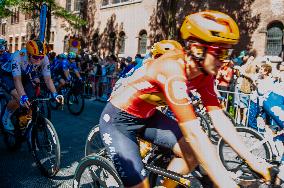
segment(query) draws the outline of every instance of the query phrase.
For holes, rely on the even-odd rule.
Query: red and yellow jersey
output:
[[[110,102],[115,106],[128,113],[141,118],[146,118],[152,115],[156,109],[156,106],[169,105],[172,110],[179,121],[184,122],[190,120],[196,116],[189,114],[194,111],[191,102],[191,100],[188,95],[189,90],[195,89],[198,91],[205,106],[219,106],[218,100],[214,90],[214,78],[209,75],[200,75],[191,80],[187,80],[185,69],[185,57],[184,53],[175,51],[176,52],[170,52],[155,60],[148,61],[131,76],[123,80],[120,86],[113,91],[110,98]]]

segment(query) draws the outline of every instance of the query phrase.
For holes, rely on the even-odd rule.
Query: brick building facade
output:
[[[228,13],[236,20],[241,32],[241,41],[236,47],[237,51],[245,49],[255,49],[258,56],[271,55],[283,57],[284,0],[244,0],[232,1],[206,0],[205,1],[193,0],[189,1],[185,0],[84,0],[82,13],[88,22],[88,25],[83,29],[81,34],[85,45],[90,50],[102,56],[105,56],[111,53],[121,56],[133,56],[137,53],[145,54],[150,48],[153,43],[162,39],[171,38],[179,40],[179,28],[185,16],[191,13],[208,9],[217,10]],[[0,37],[6,38],[12,51],[22,48],[26,39],[28,38],[30,30],[32,24],[31,20],[25,18],[25,15],[19,14],[18,18],[16,13],[16,18],[10,18],[1,21],[0,28]],[[69,37],[75,33],[74,29],[70,29],[67,23],[60,19],[53,16],[51,34],[51,43],[55,52],[60,53],[64,51]],[[60,0],[59,4],[69,10],[74,11],[78,10],[80,0]]]
[[[98,53],[103,56],[110,53],[114,53],[120,56],[133,56],[137,53],[145,53],[155,41],[165,38],[173,38],[179,40],[178,35],[178,30],[185,16],[191,13],[208,9],[217,10],[228,13],[236,20],[241,32],[241,41],[236,47],[237,51],[245,49],[249,50],[255,49],[258,56],[269,55],[283,56],[283,34],[284,12],[284,0],[251,0],[227,1],[221,2],[218,0],[209,0],[201,2],[197,0],[188,1],[186,0],[122,0],[89,0],[88,17],[89,24],[85,36],[90,49]]]

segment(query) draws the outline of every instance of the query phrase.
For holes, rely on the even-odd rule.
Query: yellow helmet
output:
[[[39,40],[31,40],[26,43],[26,45],[27,53],[31,55],[40,56],[45,56],[47,52],[47,48],[45,43],[44,43]]]
[[[161,41],[156,43],[152,46],[151,51],[153,58],[157,58],[162,55],[166,53],[167,51],[172,50],[183,50],[183,49],[182,45],[178,42],[174,40],[163,40]]]
[[[210,10],[206,11],[200,12],[188,15],[182,25],[180,30],[182,39],[187,39],[191,37],[196,38],[202,40],[206,42],[214,43],[237,44],[240,38],[239,29],[235,21],[231,17],[226,14],[216,11],[211,11]]]

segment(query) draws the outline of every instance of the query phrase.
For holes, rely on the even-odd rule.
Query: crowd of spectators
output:
[[[132,71],[130,70],[135,70],[135,67],[140,67],[142,63],[143,57],[139,54],[136,55],[135,58],[129,57],[123,57],[119,58],[114,55],[112,55],[102,58],[96,55],[93,55],[87,52],[86,52],[81,55],[80,68],[86,80],[89,84],[88,91],[87,91],[89,95],[93,100],[97,100],[106,101],[108,98],[116,81],[121,77],[125,77]]]
[[[241,51],[238,56],[225,61],[219,71],[216,77],[216,85],[220,95],[220,100],[223,107],[226,110],[235,118],[237,124],[244,125],[248,125],[254,128],[256,127],[256,118],[260,111],[263,104],[263,101],[276,82],[284,82],[284,62],[281,61],[277,62],[271,60],[270,57],[260,57],[256,58],[255,52]],[[139,53],[134,57],[121,57],[119,58],[114,55],[111,55],[104,58],[89,53],[85,51],[78,60],[81,73],[85,79],[85,93],[94,100],[106,101],[108,98],[116,81],[120,78],[126,77],[130,75],[143,64],[143,58]]]
[[[280,82],[284,82],[284,62],[278,60],[278,62],[267,56],[261,57],[256,58],[256,54],[252,52],[242,51],[237,58],[233,58],[225,62],[221,68],[216,78],[216,84],[220,94],[220,98],[223,103],[225,110],[229,111],[230,105],[234,110],[230,113],[235,119],[237,124],[242,125],[247,125],[253,128],[257,128],[257,124],[256,120],[261,111],[263,105],[263,101],[267,98],[267,96],[275,86],[275,84]]]

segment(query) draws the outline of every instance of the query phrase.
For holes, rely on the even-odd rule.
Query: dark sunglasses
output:
[[[35,60],[40,60],[44,59],[44,56],[42,56],[32,55],[31,57]]]
[[[233,49],[229,48],[225,48],[218,46],[214,46],[205,44],[201,44],[196,43],[192,44],[191,45],[191,46],[195,46],[199,48],[206,48],[207,50],[206,52],[214,56],[220,60],[223,61],[227,59],[232,55]]]

